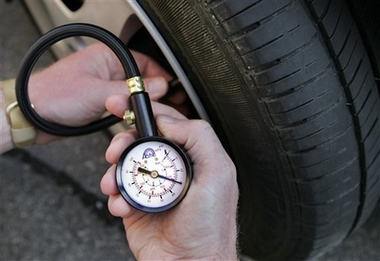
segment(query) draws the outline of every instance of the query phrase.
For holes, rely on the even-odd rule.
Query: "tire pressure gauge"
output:
[[[73,136],[86,134],[100,130],[117,122],[115,117],[111,116],[80,127],[67,126],[48,121],[38,115],[30,101],[28,93],[28,81],[33,68],[41,55],[51,46],[59,41],[69,37],[85,36],[99,40],[108,46],[120,60],[128,79],[127,83],[130,95],[129,99],[132,111],[126,111],[124,118],[127,123],[136,125],[140,138],[125,150],[118,163],[116,173],[117,184],[121,194],[133,207],[146,212],[159,212],[167,210],[179,203],[186,193],[192,178],[192,167],[186,153],[176,144],[164,138],[159,137],[155,124],[149,96],[145,89],[136,63],[131,53],[122,41],[110,32],[98,26],[80,23],[75,23],[61,26],[53,29],[42,36],[34,43],[23,58],[16,81],[16,93],[18,104],[24,116],[37,128],[51,134],[61,136]]]
[[[136,77],[127,81],[130,93],[130,103],[133,111],[126,111],[124,118],[129,124],[134,123],[139,134],[140,138],[130,145],[126,149],[122,154],[117,165],[116,172],[116,179],[119,191],[125,200],[131,205],[139,210],[152,213],[165,211],[173,207],[179,203],[187,193],[192,177],[192,166],[188,157],[182,148],[173,142],[157,135],[157,131],[155,126],[149,97],[144,89],[142,79]]]

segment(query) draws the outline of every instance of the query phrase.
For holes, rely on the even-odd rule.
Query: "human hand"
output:
[[[98,119],[104,113],[105,109],[104,105],[107,97],[113,94],[126,94],[128,90],[125,81],[125,74],[120,62],[116,56],[108,47],[100,43],[96,43],[61,60],[46,69],[31,76],[29,86],[29,95],[31,102],[39,115],[47,120],[64,125],[71,126],[81,126]],[[163,96],[168,90],[168,83],[173,77],[168,73],[149,57],[135,51],[131,51],[137,63],[144,80],[147,90],[150,94],[151,99],[156,100]],[[37,143],[45,143],[56,138],[45,133],[39,132],[37,138]],[[178,103],[182,102],[177,99]]]
[[[157,115],[156,122],[159,130],[162,135],[183,146],[191,158],[194,165],[194,177],[188,193],[181,203],[171,210],[161,213],[151,214],[140,212],[129,205],[119,193],[115,178],[115,165],[124,149],[136,139],[137,135],[136,129],[117,134],[112,141],[106,153],[106,160],[113,164],[104,176],[101,182],[101,188],[104,194],[109,195],[108,207],[111,213],[116,216],[122,217],[129,245],[137,260],[168,259],[202,259],[237,260],[236,241],[237,234],[236,227],[236,217],[238,194],[238,188],[236,180],[236,171],[233,163],[223,148],[214,132],[208,123],[200,120],[188,120],[176,111],[164,105],[153,103],[153,109]],[[121,116],[123,112],[128,106],[126,97],[120,96],[112,96],[107,101],[107,109],[116,115]]]

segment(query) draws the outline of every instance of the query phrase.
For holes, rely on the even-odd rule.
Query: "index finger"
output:
[[[106,106],[107,110],[118,117],[122,118],[123,116],[125,111],[130,108],[129,102],[128,95],[114,95],[109,97],[106,101]],[[162,114],[163,114],[179,119],[187,119],[186,117],[177,111],[173,108],[172,107],[155,102],[152,102],[152,106],[153,112],[155,116]]]

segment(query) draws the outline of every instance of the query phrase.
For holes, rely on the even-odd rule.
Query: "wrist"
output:
[[[2,103],[5,104],[6,122],[2,123],[2,129],[4,125],[4,132],[7,131],[7,133],[3,133],[7,138],[10,136],[14,146],[19,147],[25,147],[31,145],[35,143],[36,135],[36,131],[34,127],[25,117],[22,113],[18,105],[15,92],[15,79],[10,80],[2,81],[1,85],[3,90]],[[8,143],[2,150],[11,149],[13,146],[10,147]]]
[[[145,256],[144,255],[134,256],[139,260],[190,260],[218,260],[216,261],[222,260],[226,260],[233,261],[240,260],[236,251],[231,252],[233,253],[222,254],[224,253],[219,253],[212,255],[201,255],[197,254],[191,255],[172,255],[168,254],[158,255],[155,252],[153,255],[149,255]]]
[[[8,122],[6,112],[7,105],[5,101],[5,95],[4,95],[2,83],[0,83],[1,87],[0,96],[0,108],[1,112],[0,119],[0,145],[1,143],[0,153],[1,153],[5,152],[14,148],[14,145],[12,141],[11,132],[11,127],[9,123]]]
[[[236,237],[234,240],[227,243],[226,240],[219,241],[217,240],[213,241],[208,247],[206,243],[200,247],[195,245],[189,246],[185,249],[176,247],[172,245],[165,247],[161,245],[158,249],[148,244],[148,245],[136,252],[132,245],[131,249],[137,260],[202,260],[239,260],[239,254]]]

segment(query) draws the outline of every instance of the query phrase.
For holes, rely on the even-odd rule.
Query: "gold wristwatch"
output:
[[[36,130],[34,126],[28,121],[22,113],[20,109],[16,98],[15,87],[15,79],[8,80],[2,81],[3,90],[5,97],[6,106],[7,106],[6,110],[7,120],[11,127],[12,140],[15,146],[20,148],[29,146],[35,143],[36,137]]]

